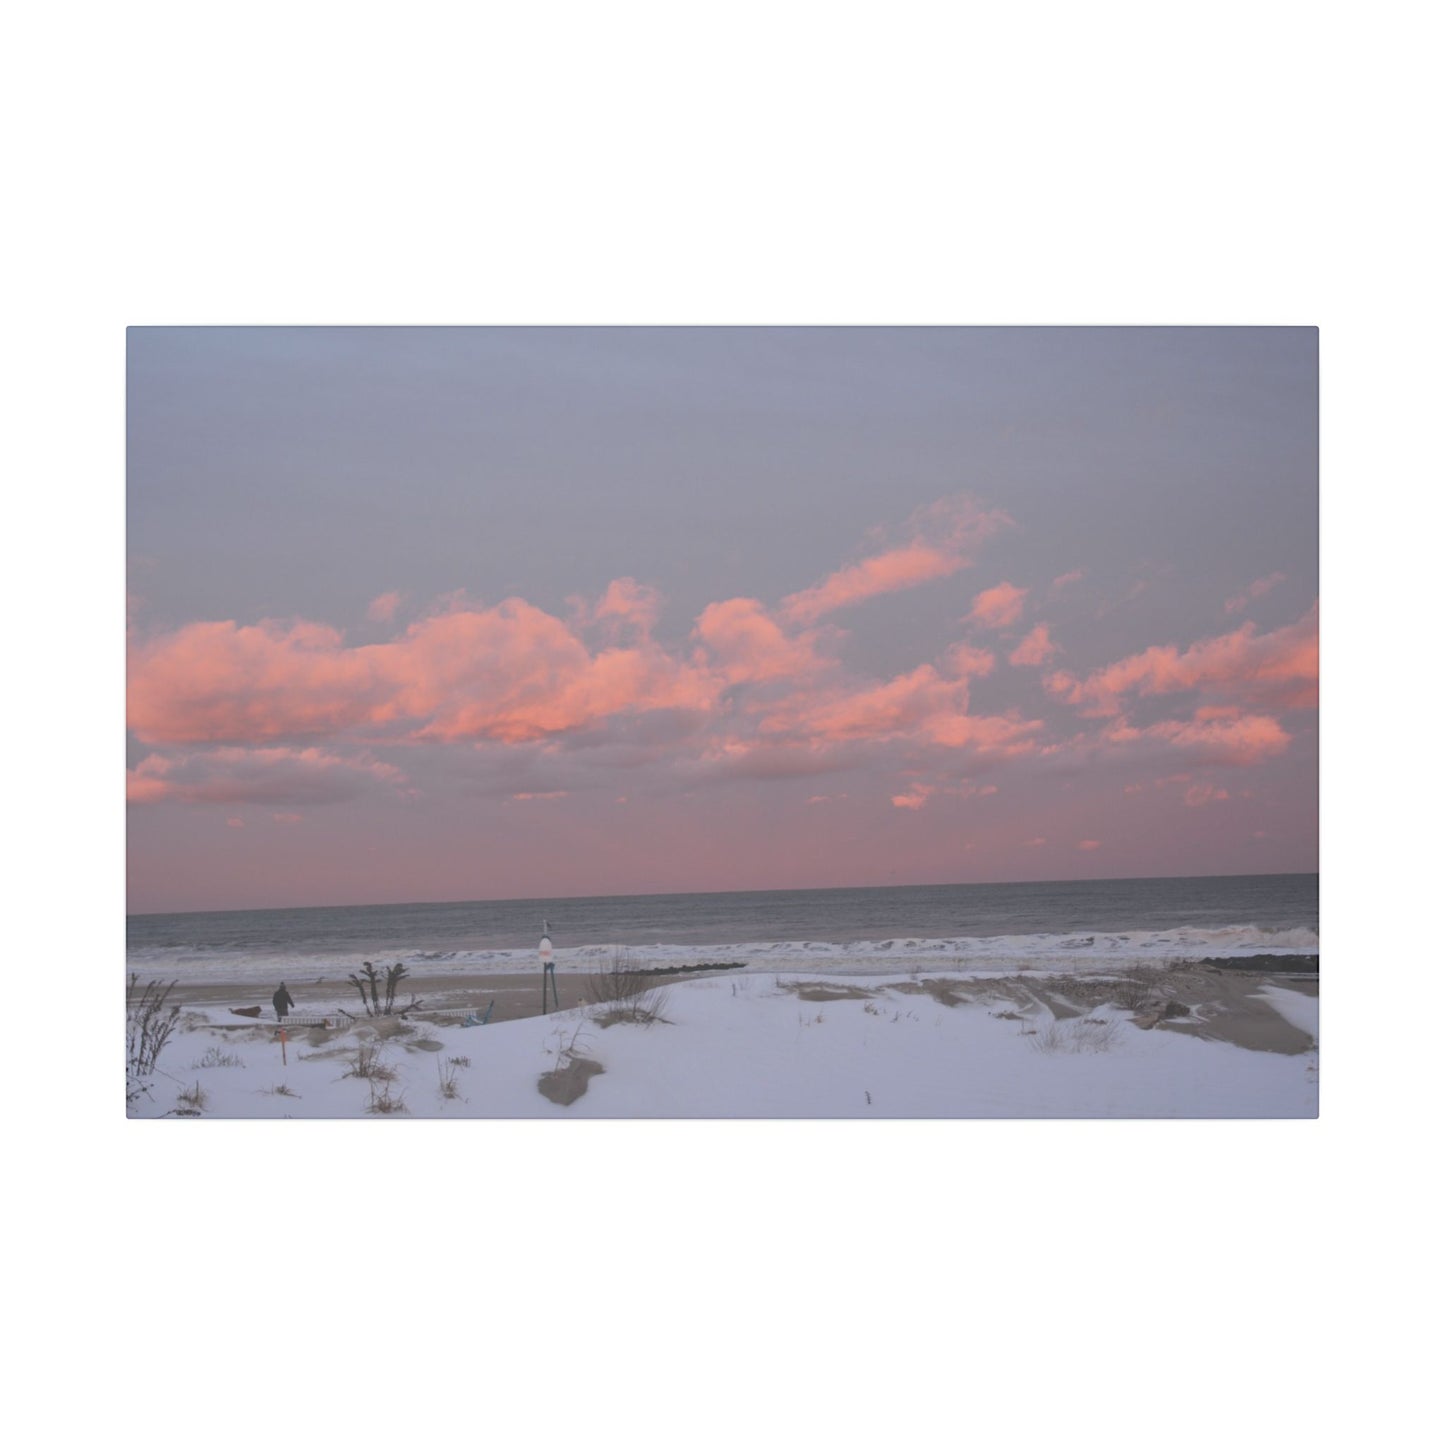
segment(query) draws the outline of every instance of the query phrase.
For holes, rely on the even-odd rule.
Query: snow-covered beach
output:
[[[167,1002],[181,1005],[174,1032],[129,1113],[141,1118],[873,1118],[1312,1118],[1318,1115],[1318,997],[1314,961],[1281,957],[1239,969],[1203,963],[1043,969],[913,968],[770,972],[751,967],[695,976],[647,976],[652,1019],[620,1022],[608,1005],[587,1001],[594,973],[560,969],[559,1008],[540,1014],[540,973],[430,979],[408,1014],[370,1017],[333,984],[292,985],[297,1007],[283,1043],[269,1007],[254,1021],[232,1011],[259,1001],[255,986],[191,985]],[[492,1022],[479,1028],[464,1023],[493,1000]]]

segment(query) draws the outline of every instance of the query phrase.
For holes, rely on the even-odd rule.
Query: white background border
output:
[[[1409,1304],[1437,1296],[1439,1249],[1426,1232],[1433,1039],[1415,989],[1435,932],[1424,868],[1437,809],[1420,622],[1431,529],[1421,507],[1440,466],[1422,433],[1437,396],[1438,274],[1426,250],[1440,116],[1421,6],[1383,3],[1350,24],[1309,5],[581,5],[169,4],[36,6],[11,22],[4,104],[10,141],[6,605],[15,661],[5,723],[22,806],[12,817],[12,1089],[17,1413],[29,1405],[217,1442],[299,1427],[324,1438],[426,1437],[451,1428],[513,1441],[604,1430],[630,1440],[1049,1438],[1060,1430],[1177,1441],[1340,1434],[1409,1439],[1427,1375]],[[1324,1118],[1317,1124],[488,1125],[138,1126],[120,1118],[117,953],[123,946],[123,329],[127,324],[288,323],[1318,323],[1322,328]]]

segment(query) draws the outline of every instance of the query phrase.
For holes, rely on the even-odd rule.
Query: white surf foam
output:
[[[1278,930],[1248,924],[1211,929],[1183,928],[1153,932],[1042,934],[949,938],[903,938],[833,942],[782,940],[737,943],[617,945],[601,942],[554,950],[558,971],[590,972],[609,962],[619,947],[638,968],[677,968],[713,964],[739,965],[760,973],[803,967],[837,973],[866,973],[879,965],[949,969],[1026,968],[1074,972],[1139,963],[1276,955],[1282,959],[1319,954],[1319,934],[1308,928]],[[368,958],[380,968],[403,961],[411,978],[524,973],[539,967],[536,948],[464,951],[386,951],[352,955],[153,948],[130,951],[127,972],[194,983],[273,978],[301,983],[342,982]]]

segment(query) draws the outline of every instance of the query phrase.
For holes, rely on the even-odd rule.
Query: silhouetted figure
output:
[[[288,1010],[295,1007],[294,1001],[290,995],[284,983],[282,983],[273,996],[273,1004],[278,1021],[283,1021],[287,1015]]]

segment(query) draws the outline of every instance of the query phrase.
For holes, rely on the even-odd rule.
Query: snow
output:
[[[367,1025],[325,1035],[301,1028],[290,1033],[285,1064],[273,1024],[238,1027],[224,1009],[189,1011],[163,1053],[149,1092],[130,1111],[141,1118],[174,1115],[182,1093],[200,1084],[202,1118],[351,1118],[367,1116],[377,1098],[404,1103],[403,1118],[901,1118],[1316,1117],[1317,1053],[1281,1055],[1163,1029],[1143,1030],[1115,1006],[1103,1006],[1077,1020],[1002,1018],[1005,1002],[946,1004],[918,988],[918,978],[894,975],[846,980],[864,996],[809,1001],[796,991],[810,984],[839,986],[836,976],[748,974],[678,981],[662,989],[664,1022],[603,1026],[592,1008],[470,1029],[416,1020],[403,1036],[375,1041]],[[602,1066],[571,1105],[556,1104],[539,1092],[538,1078],[578,1057]],[[1262,992],[1288,1021],[1316,1033],[1317,1001],[1267,985]],[[361,1044],[375,1042],[394,1080],[369,1082],[352,1071]],[[234,1058],[235,1063],[206,1062],[209,1049]],[[442,1083],[450,1073],[459,1097],[445,1098]]]
[[[1264,999],[1291,1024],[1308,1034],[1317,1044],[1319,1037],[1319,998],[1303,995],[1295,991],[1271,985],[1263,985],[1257,995]]]

